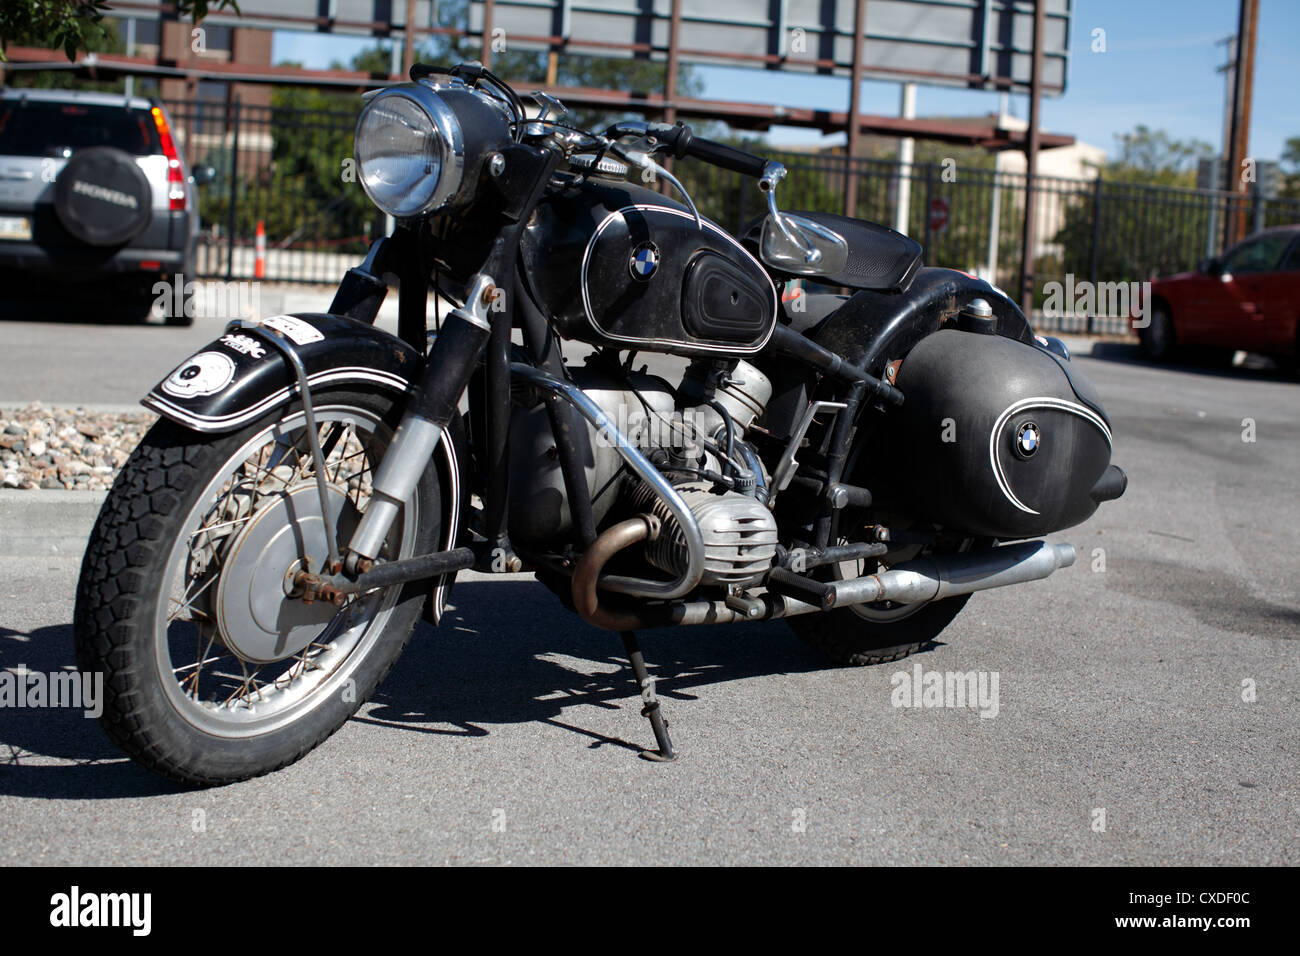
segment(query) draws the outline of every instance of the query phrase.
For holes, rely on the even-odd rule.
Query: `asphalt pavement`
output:
[[[1300,766],[1296,715],[1300,682],[1300,384],[1268,370],[1149,366],[1127,344],[1075,343],[1076,361],[1101,391],[1116,433],[1114,459],[1130,474],[1129,492],[1079,527],[1051,537],[1077,545],[1079,562],[1043,582],[975,595],[933,648],[902,662],[864,669],[830,668],[780,622],[645,632],[642,639],[681,757],[667,766],[637,759],[652,740],[616,637],[583,624],[526,575],[464,575],[441,629],[424,626],[376,696],[335,736],[290,769],[246,783],[202,792],[175,787],[124,760],[92,721],[69,709],[0,708],[0,862],[12,864],[549,863],[1300,864]],[[214,330],[0,321],[0,402],[128,404]],[[79,554],[0,556],[0,667],[50,672],[72,664],[71,614]],[[896,708],[894,690],[917,664],[925,671],[997,674],[998,715],[984,718],[976,708]]]

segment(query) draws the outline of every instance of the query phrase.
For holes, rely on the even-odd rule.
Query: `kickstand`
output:
[[[642,751],[640,756],[646,759],[659,762],[671,761],[677,759],[668,732],[668,723],[661,712],[660,704],[654,692],[654,682],[649,676],[635,632],[623,630],[620,634],[644,703],[641,714],[649,719],[659,748],[658,751]]]

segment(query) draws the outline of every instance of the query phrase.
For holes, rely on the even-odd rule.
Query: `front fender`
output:
[[[285,402],[297,391],[296,380],[282,353],[254,328],[232,329],[184,361],[142,399],[142,405],[197,432],[212,433],[232,432]],[[369,384],[404,394],[419,380],[424,359],[406,343],[383,331],[348,318],[322,313],[271,316],[263,322],[291,340],[304,365],[311,389],[345,383]]]
[[[296,378],[283,355],[257,327],[230,326],[228,332],[187,359],[148,393],[141,403],[162,416],[198,432],[213,434],[231,432],[294,400],[298,391]],[[294,343],[312,390],[342,384],[372,385],[400,394],[410,393],[423,374],[425,359],[405,342],[381,330],[349,318],[320,312],[268,317],[262,321]],[[451,422],[438,446],[435,463],[443,492],[443,547],[450,550],[460,542],[469,493],[464,425],[458,417]],[[439,622],[455,573],[431,580],[427,612],[432,624]]]

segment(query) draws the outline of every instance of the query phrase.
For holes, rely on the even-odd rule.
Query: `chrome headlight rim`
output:
[[[448,206],[457,194],[464,179],[465,163],[465,143],[460,121],[455,113],[435,90],[421,84],[403,84],[381,90],[371,97],[358,118],[354,134],[354,152],[358,167],[359,179],[366,195],[381,211],[402,220],[419,219],[433,214]],[[413,212],[403,212],[390,208],[376,198],[367,184],[364,167],[360,154],[362,127],[373,107],[392,96],[407,99],[425,114],[432,129],[439,135],[441,144],[441,171],[430,197]]]

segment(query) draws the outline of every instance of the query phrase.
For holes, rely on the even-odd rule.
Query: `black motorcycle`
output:
[[[778,210],[782,165],[694,135],[689,126],[622,121],[598,135],[565,125],[562,105],[541,93],[531,116],[511,87],[478,64],[412,68],[411,82],[371,93],[356,125],[356,165],[367,196],[400,225],[343,278],[329,311],[237,323],[161,381],[142,402],[161,416],[120,472],[89,540],[78,587],[75,626],[79,667],[104,674],[104,729],[134,760],[185,783],[221,784],[268,772],[300,758],[346,722],[390,670],[421,617],[438,624],[458,571],[530,572],[587,622],[621,634],[663,760],[674,753],[634,632],[642,628],[787,619],[796,633],[841,666],[897,660],[936,638],[975,591],[1041,579],[1075,560],[1071,546],[1030,539],[1077,524],[1126,489],[1097,394],[1058,341],[1035,336],[1019,308],[993,285],[954,270],[922,267],[920,244],[885,227],[832,214]],[[703,161],[756,179],[768,212],[736,238],[703,216],[661,159]],[[397,338],[372,326],[389,285],[399,286]],[[780,291],[801,277],[846,293],[801,294],[783,304]],[[430,294],[456,305],[428,323]]]

